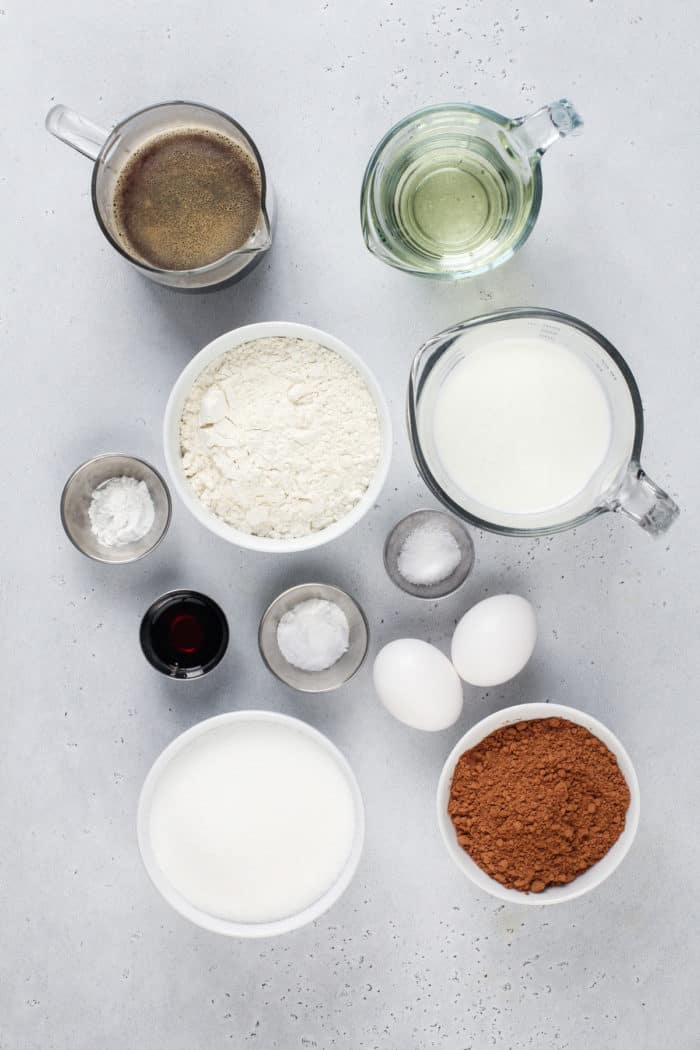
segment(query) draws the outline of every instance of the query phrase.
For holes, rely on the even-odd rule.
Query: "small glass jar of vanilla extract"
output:
[[[141,621],[140,640],[145,657],[156,670],[171,678],[189,680],[204,676],[219,663],[228,648],[229,632],[226,617],[217,603],[202,593],[189,590],[176,590],[163,595],[150,606]]]

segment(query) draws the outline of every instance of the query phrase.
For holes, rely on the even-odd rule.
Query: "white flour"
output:
[[[216,359],[199,376],[184,407],[180,431],[183,468],[196,495],[209,510],[239,530],[259,536],[286,539],[305,536],[329,526],[349,512],[366,491],[380,458],[380,427],[374,400],[361,374],[337,353],[310,341],[274,336],[245,343]]]

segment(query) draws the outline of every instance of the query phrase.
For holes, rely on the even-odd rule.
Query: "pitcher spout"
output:
[[[264,204],[261,207],[260,216],[257,225],[255,229],[247,241],[239,248],[235,254],[249,254],[251,255],[261,253],[269,249],[272,244],[272,229],[271,222]]]

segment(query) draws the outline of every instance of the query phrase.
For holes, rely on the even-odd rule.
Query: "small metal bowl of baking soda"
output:
[[[448,513],[435,510],[420,510],[409,514],[396,524],[387,537],[384,549],[384,562],[387,573],[394,584],[409,595],[425,599],[440,599],[453,593],[465,582],[473,567],[475,558],[474,545],[465,527]]]
[[[343,685],[356,674],[363,662],[368,649],[369,631],[364,613],[355,600],[340,588],[322,583],[305,583],[286,590],[271,603],[261,619],[259,631],[259,646],[262,659],[271,672],[284,683],[301,692],[318,693],[333,690]]]
[[[137,561],[155,549],[166,534],[171,519],[171,501],[168,488],[159,471],[141,459],[123,454],[101,454],[84,463],[73,472],[64,486],[60,506],[61,520],[67,536],[80,552],[93,560],[105,563],[122,564]]]

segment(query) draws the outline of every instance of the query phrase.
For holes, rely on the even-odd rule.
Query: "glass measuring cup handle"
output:
[[[680,509],[672,498],[649,478],[638,463],[633,462],[628,469],[620,487],[609,507],[615,511],[621,511],[653,536],[657,536],[665,532],[673,523],[680,513]]]
[[[541,156],[557,140],[571,134],[579,133],[583,126],[583,120],[569,99],[560,99],[541,108],[528,116],[517,118],[511,122],[511,135],[519,141],[529,155]]]
[[[64,105],[59,104],[53,107],[46,116],[45,123],[46,128],[52,135],[93,161],[96,160],[109,133]]]

